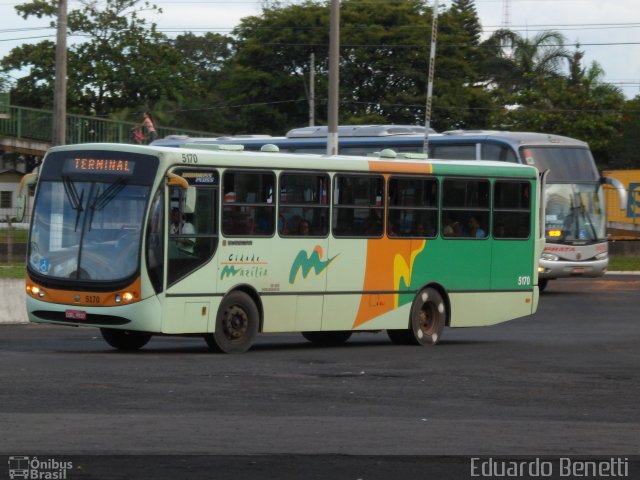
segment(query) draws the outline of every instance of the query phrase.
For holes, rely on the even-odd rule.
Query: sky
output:
[[[585,54],[583,66],[589,65],[596,60],[605,71],[605,81],[621,88],[627,99],[640,95],[640,0],[474,0],[485,36],[504,26],[525,36],[532,36],[542,30],[558,30],[566,36],[568,46],[578,43]],[[245,16],[260,14],[263,2],[258,0],[155,0],[155,4],[164,9],[161,15],[149,15],[148,19],[156,23],[160,31],[171,37],[185,31],[201,34],[207,31],[226,34]],[[44,37],[55,41],[55,30],[47,29],[48,19],[30,19],[25,21],[15,13],[14,6],[22,1],[10,0],[0,0],[0,58],[9,53],[10,49],[23,43],[42,41]],[[81,0],[69,0],[69,9],[78,8]],[[450,6],[452,0],[439,0],[440,5]],[[281,0],[281,4],[299,3],[295,0]],[[434,4],[436,0],[429,0],[430,5]],[[436,53],[436,76],[437,72],[437,57]]]

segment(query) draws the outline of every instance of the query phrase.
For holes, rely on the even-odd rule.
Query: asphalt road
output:
[[[152,462],[159,474],[135,478],[179,478],[181,473],[211,472],[212,461],[218,470],[210,478],[256,478],[328,478],[323,474],[332,471],[332,478],[387,478],[422,468],[420,459],[429,455],[431,478],[468,478],[452,475],[456,468],[468,473],[467,456],[640,455],[640,276],[607,276],[601,279],[568,279],[551,282],[535,315],[496,326],[470,329],[446,329],[440,344],[434,347],[407,347],[391,345],[384,333],[356,335],[342,347],[316,347],[295,334],[261,336],[254,348],[244,355],[212,355],[201,338],[156,337],[139,353],[123,353],[109,349],[95,329],[32,325],[0,325],[0,455],[115,455],[122,467],[122,455],[155,455],[151,457],[126,457],[125,463],[145,473]],[[78,469],[66,478],[134,478],[127,475],[117,477],[109,456],[91,460],[103,475],[81,477]],[[110,477],[94,463],[111,466]]]

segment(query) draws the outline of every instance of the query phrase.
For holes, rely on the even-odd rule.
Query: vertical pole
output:
[[[340,5],[339,0],[331,0],[330,21],[330,37],[329,60],[329,89],[328,118],[327,155],[336,155],[338,151],[338,109],[339,87],[339,31]]]
[[[55,63],[55,78],[54,97],[53,120],[52,145],[64,145],[66,142],[66,104],[67,50],[66,46],[67,28],[67,0],[59,0],[58,9],[57,33]]]
[[[436,43],[437,35],[438,0],[435,0],[433,11],[432,34],[429,64],[428,81],[427,95],[425,115],[425,133],[423,153],[428,156],[428,149],[429,133],[431,120],[432,100],[433,82],[435,66]]]
[[[310,56],[310,61],[309,98],[309,126],[314,126],[315,122],[315,54],[312,52]]]

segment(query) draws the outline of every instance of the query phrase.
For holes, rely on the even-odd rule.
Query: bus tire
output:
[[[242,353],[247,351],[253,344],[257,335],[259,326],[259,312],[254,302],[249,295],[240,291],[233,291],[223,299],[218,311],[214,333],[205,335],[205,339],[208,345],[213,351],[221,353]]]
[[[539,292],[541,292],[545,290],[548,284],[549,280],[548,278],[542,278],[544,279],[539,279],[538,282]]]
[[[441,295],[436,289],[430,288],[425,288],[418,293],[411,307],[409,336],[411,344],[420,345],[433,345],[437,344],[441,337],[446,322],[447,312],[447,307]]]
[[[411,344],[411,335],[408,329],[394,329],[392,330],[387,330],[387,334],[392,343],[396,345],[407,345]]]
[[[303,337],[310,342],[321,345],[335,346],[344,344],[352,335],[352,331],[329,331],[325,332],[319,331],[313,331],[309,332],[302,332]]]
[[[111,346],[119,350],[131,351],[140,349],[141,348],[148,343],[152,336],[151,334],[136,331],[124,330],[101,328],[100,331],[104,340]]]

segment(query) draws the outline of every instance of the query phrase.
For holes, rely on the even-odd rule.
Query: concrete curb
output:
[[[0,279],[0,295],[2,299],[0,311],[0,324],[13,324],[28,323],[28,319],[25,304],[25,283],[24,279]]]

